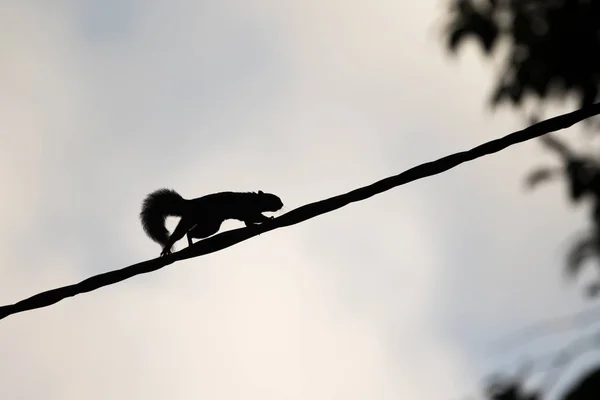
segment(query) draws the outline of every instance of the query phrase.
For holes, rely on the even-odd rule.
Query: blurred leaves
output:
[[[542,167],[535,170],[531,173],[527,179],[527,183],[530,188],[533,188],[543,181],[546,181],[554,177],[562,175],[562,170],[558,169],[554,169]]]
[[[502,39],[508,44],[508,52],[491,97],[491,102],[494,107],[505,100],[519,107],[527,95],[532,95],[541,100],[557,99],[562,100],[569,94],[575,95],[581,106],[592,103],[597,99],[600,82],[600,0],[450,0],[446,37],[448,49],[455,54],[466,39],[472,38],[478,41],[486,55],[492,55]]]
[[[447,0],[449,6],[445,34],[446,46],[453,53],[457,53],[466,40],[473,39],[479,43],[485,56],[490,57],[496,53],[500,43],[506,44],[506,53],[490,98],[492,107],[507,101],[517,108],[522,108],[526,97],[531,96],[538,99],[540,104],[553,100],[563,100],[574,95],[582,108],[597,101],[600,82],[600,0]],[[585,260],[593,256],[600,258],[600,158],[595,160],[577,155],[557,139],[547,136],[540,139],[549,150],[559,155],[564,163],[561,167],[538,167],[526,177],[527,187],[533,188],[558,177],[568,181],[570,200],[575,204],[588,197],[592,204],[591,218],[594,232],[583,238],[574,245],[568,257],[568,271],[570,276],[576,276]],[[600,283],[588,288],[588,293],[594,295],[600,292]],[[534,123],[539,116],[532,114],[528,117]]]
[[[600,368],[588,372],[586,376],[574,385],[572,389],[563,397],[563,400],[595,400],[599,398],[600,388]]]
[[[555,177],[561,176],[568,181],[570,202],[577,203],[586,198],[590,201],[592,208],[591,219],[593,223],[592,232],[578,239],[571,249],[567,257],[567,274],[572,277],[579,273],[584,262],[591,257],[600,257],[600,163],[593,159],[577,155],[562,142],[548,135],[541,140],[548,149],[558,154],[561,158],[563,166],[554,168],[546,167],[536,168],[526,179],[527,185],[532,188],[543,182]],[[600,283],[595,283],[587,288],[588,295],[595,296],[600,292]]]
[[[524,393],[518,383],[512,383],[504,385],[496,385],[489,388],[487,395],[490,400],[538,400],[540,396],[536,393],[529,393],[531,394]]]
[[[456,51],[458,47],[466,37],[470,36],[478,40],[486,53],[490,53],[493,49],[499,34],[499,28],[494,20],[493,15],[489,9],[478,10],[472,2],[463,0],[459,0],[452,3],[453,13],[455,17],[450,25],[450,33],[448,46],[452,51]]]
[[[566,346],[538,359],[529,359],[521,365],[516,374],[511,376],[495,374],[492,379],[488,379],[483,398],[487,400],[539,400],[547,398],[553,392],[558,395],[550,398],[565,400],[586,400],[597,399],[600,392],[600,369],[596,369],[584,371],[584,375],[573,383],[557,386],[562,376],[576,366],[575,362],[583,356],[598,351],[600,331],[596,330],[572,340]],[[531,380],[536,375],[540,378],[533,389]],[[529,389],[525,389],[529,385]]]
[[[534,366],[531,362],[521,366],[521,367],[516,376],[511,377],[507,376],[496,375],[489,380],[485,391],[485,398],[491,400],[539,400],[539,392],[527,393],[523,388],[526,381],[531,374]]]
[[[479,45],[485,57],[502,56],[489,101],[492,109],[503,103],[511,104],[517,110],[524,111],[526,98],[537,100],[540,113],[550,101],[563,102],[569,98],[575,98],[581,109],[598,101],[600,82],[600,0],[447,0],[449,4],[444,40],[451,53],[457,54],[464,43],[473,40]],[[600,261],[600,156],[588,157],[575,153],[559,140],[547,135],[540,139],[547,149],[560,157],[561,166],[539,166],[526,176],[526,187],[533,189],[558,178],[566,180],[569,199],[574,205],[584,202],[592,208],[590,214],[591,230],[574,242],[567,256],[566,273],[571,278],[579,275],[587,260]],[[488,386],[486,400],[536,400],[541,398],[542,392],[527,394],[522,389],[525,379],[513,379]],[[559,397],[565,400],[587,400],[600,398],[600,368],[588,374]],[[571,351],[563,351],[554,360],[557,367],[568,364],[575,354]],[[586,287],[587,296],[594,297],[600,295],[600,280]],[[534,124],[538,116],[525,114]],[[557,380],[555,376],[548,379],[550,383]],[[588,128],[594,125],[588,119]]]
[[[527,376],[513,379],[500,381],[489,386],[485,394],[485,398],[489,400],[538,400],[543,398],[543,391],[533,391],[528,393],[523,389]],[[600,367],[587,372],[583,377],[569,387],[557,398],[563,400],[598,400],[600,391]]]

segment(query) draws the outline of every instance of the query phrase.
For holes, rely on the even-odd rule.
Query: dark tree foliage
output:
[[[541,167],[531,172],[527,180],[529,187],[534,187],[543,181],[557,177],[561,177],[567,181],[571,203],[578,203],[585,199],[589,200],[591,207],[590,218],[592,222],[592,227],[591,231],[577,240],[567,257],[567,271],[570,277],[578,273],[584,261],[590,257],[600,258],[600,162],[596,159],[579,155],[570,150],[567,145],[548,135],[539,139],[550,149],[560,156],[563,164],[561,167]],[[588,287],[588,294],[595,297],[600,291],[600,283],[594,283]]]
[[[600,0],[447,0],[449,4],[448,21],[444,37],[447,48],[454,54],[458,53],[462,45],[470,38],[480,45],[485,57],[504,56],[489,99],[492,109],[506,102],[523,113],[527,98],[535,99],[541,108],[551,101],[563,102],[569,98],[575,98],[581,108],[599,101],[600,73]],[[540,139],[548,150],[559,156],[561,166],[537,168],[528,175],[527,184],[531,189],[542,182],[557,178],[566,182],[570,201],[574,204],[585,202],[590,208],[591,229],[575,241],[567,257],[567,276],[572,277],[577,275],[586,260],[592,259],[598,263],[600,259],[600,156],[578,154],[556,138],[547,135]],[[521,377],[490,386],[484,398],[491,400],[536,400],[544,398],[542,391],[527,394],[522,388],[526,378]],[[600,369],[594,369],[561,394],[561,400],[583,400],[600,399]],[[589,296],[600,295],[600,281],[587,287]]]
[[[491,400],[539,400],[540,398],[538,392],[530,393],[526,393],[522,388],[522,383],[516,380],[511,380],[513,381],[496,382],[489,386],[487,390],[487,397]]]
[[[507,100],[518,107],[528,94],[542,100],[555,99],[562,100],[568,95],[577,96],[581,106],[597,101],[600,82],[600,0],[450,0],[449,22],[447,26],[447,46],[454,53],[467,38],[475,38],[481,45],[486,55],[490,55],[496,50],[500,41],[505,40],[508,45],[508,53],[491,98],[492,106]]]
[[[600,396],[600,369],[597,368],[591,371],[572,387],[563,398],[563,400],[597,400]]]
[[[523,385],[524,381],[519,379],[515,379],[496,382],[489,386],[485,397],[490,400],[542,400],[541,393],[536,391],[528,392],[523,389]],[[576,382],[569,387],[561,397],[561,400],[596,400],[600,398],[600,368],[595,368],[586,374]]]
[[[475,39],[481,46],[486,56],[491,56],[497,49],[500,42],[506,43],[507,54],[490,98],[492,108],[506,101],[518,108],[523,107],[523,100],[529,96],[536,98],[541,105],[550,100],[565,100],[569,95],[577,98],[582,107],[598,101],[600,81],[600,0],[448,0],[450,6],[446,28],[447,47],[455,54],[467,38]],[[528,178],[530,186],[553,177],[565,178],[569,186],[571,202],[576,203],[585,198],[590,199],[593,209],[591,216],[594,231],[576,242],[568,257],[568,270],[571,276],[578,272],[583,262],[591,256],[600,259],[600,193],[598,173],[600,166],[600,160],[577,155],[555,139],[545,138],[544,143],[548,149],[560,155],[564,164],[562,168],[543,168],[535,170]],[[589,294],[600,292],[600,283],[589,287]]]

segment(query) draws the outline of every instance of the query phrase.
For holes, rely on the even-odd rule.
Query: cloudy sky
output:
[[[443,1],[233,0],[220,1],[64,0],[0,1],[0,183],[4,189],[0,214],[4,228],[0,234],[0,303],[8,304],[42,291],[157,256],[161,248],[143,234],[138,218],[142,197],[160,187],[172,187],[188,198],[225,190],[264,190],[280,195],[287,210],[356,188],[452,152],[463,150],[522,127],[523,121],[506,109],[493,114],[485,107],[495,64],[479,58],[475,46],[457,61],[446,54],[439,39]],[[0,321],[0,399],[130,399],[394,399],[453,400],[475,393],[483,377],[496,369],[513,369],[525,350],[495,350],[492,341],[532,321],[569,313],[587,306],[577,285],[565,283],[560,272],[569,237],[585,224],[585,211],[570,208],[560,183],[526,194],[522,177],[532,165],[557,162],[536,143],[526,143],[433,177],[404,186],[305,223],[269,233],[208,256],[177,263],[162,270]]]

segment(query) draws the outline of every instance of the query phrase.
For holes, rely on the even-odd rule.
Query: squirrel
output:
[[[244,222],[247,227],[274,219],[261,214],[265,212],[272,212],[280,210],[283,206],[281,199],[276,195],[260,191],[256,192],[221,192],[207,195],[193,199],[185,199],[173,189],[158,189],[147,196],[143,202],[140,217],[143,229],[150,238],[164,247],[160,256],[171,254],[172,245],[187,234],[188,244],[192,245],[192,238],[200,239],[208,237],[218,232],[223,222],[228,219],[234,219]],[[165,226],[165,221],[168,216],[176,216],[181,218],[171,236]]]

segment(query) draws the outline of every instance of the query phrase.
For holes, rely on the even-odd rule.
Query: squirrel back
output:
[[[184,205],[186,200],[174,190],[170,189],[158,189],[147,196],[143,203],[140,217],[143,229],[150,238],[156,242],[164,246],[167,242],[169,237],[169,233],[165,226],[165,221],[168,216],[182,216]]]
[[[283,203],[278,196],[260,191],[256,192],[220,192],[189,200],[185,199],[175,191],[170,189],[159,189],[148,195],[144,200],[140,217],[144,231],[153,240],[163,246],[163,253],[168,254],[172,245],[187,233],[190,241],[189,231],[194,229],[193,237],[202,239],[218,232],[222,222],[228,219],[236,219],[242,221],[247,225],[264,222],[273,218],[264,216],[263,212],[273,212],[283,208]],[[182,217],[172,235],[165,227],[165,221],[168,216]]]
[[[259,190],[258,192],[222,192],[205,195],[196,199],[190,200],[190,208],[192,213],[197,210],[210,210],[210,212],[215,218],[244,220],[248,214],[255,214],[267,211],[278,211],[283,205],[281,199],[277,196],[273,194],[263,192]]]

